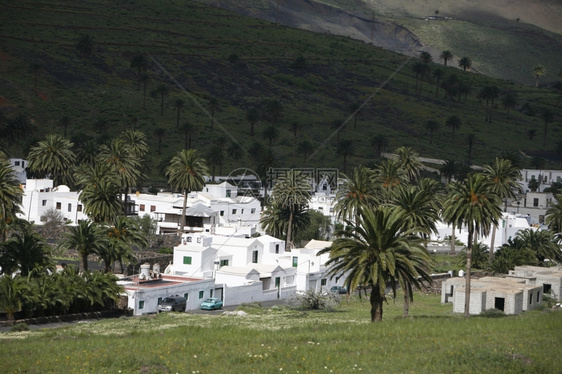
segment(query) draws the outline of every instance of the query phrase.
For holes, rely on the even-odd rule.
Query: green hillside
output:
[[[22,135],[10,137],[7,131],[2,131],[5,147],[12,156],[24,156],[30,145],[52,132],[64,133],[61,118],[66,116],[71,120],[66,133],[78,145],[84,138],[95,137],[101,142],[127,128],[137,128],[149,136],[151,145],[150,174],[158,181],[157,164],[185,146],[185,132],[176,126],[177,114],[174,104],[179,98],[185,102],[180,115],[180,125],[187,121],[193,125],[192,146],[207,154],[216,142],[223,148],[226,159],[221,170],[223,174],[236,167],[255,167],[252,158],[233,159],[225,153],[231,142],[230,135],[247,150],[255,150],[255,141],[269,147],[261,132],[272,124],[278,128],[278,136],[272,140],[271,146],[281,167],[342,167],[343,162],[336,152],[337,140],[350,140],[354,151],[347,167],[375,160],[375,152],[370,140],[375,134],[386,134],[390,140],[387,151],[402,145],[412,146],[425,157],[467,159],[467,134],[475,134],[472,157],[474,162],[483,163],[507,149],[553,149],[562,137],[560,133],[561,107],[560,92],[553,89],[541,89],[488,78],[482,75],[441,66],[445,73],[440,82],[453,73],[470,88],[469,94],[453,100],[444,98],[442,89],[435,95],[436,85],[429,73],[423,81],[420,92],[416,93],[416,76],[411,67],[418,61],[347,38],[324,35],[287,28],[189,1],[158,2],[151,0],[130,1],[123,3],[83,1],[79,3],[55,0],[41,3],[23,1],[13,5],[0,4],[2,21],[0,31],[0,108],[5,118],[3,126],[24,115],[34,127]],[[153,61],[149,63],[146,106],[143,110],[143,90],[131,61],[139,53],[152,57],[209,112],[214,112],[217,123],[211,127],[211,119]],[[517,105],[508,111],[501,105],[501,95],[496,100],[492,123],[486,123],[486,102],[476,99],[479,88],[490,85],[517,93]],[[361,103],[374,94],[358,114],[356,127],[353,119],[337,134],[330,135]],[[75,45],[82,35],[88,35],[94,43],[91,54],[79,54]],[[462,118],[462,124],[453,141],[445,122],[451,114]],[[539,115],[547,107],[554,115],[543,148],[543,121]],[[252,138],[246,112],[253,107],[262,113]],[[149,94],[162,84],[169,88],[161,115],[160,96]],[[431,142],[424,124],[433,119],[441,123]],[[281,103],[283,109],[278,117],[266,107],[271,100]],[[294,121],[302,125],[295,137],[290,128]],[[309,141],[306,158],[301,143]],[[533,139],[529,139],[528,130],[536,130]],[[161,135],[161,154],[157,151]],[[395,73],[387,84],[378,88]]]

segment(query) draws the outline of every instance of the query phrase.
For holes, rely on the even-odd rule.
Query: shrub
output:
[[[303,294],[297,295],[289,301],[292,305],[295,305],[299,308],[307,310],[332,310],[336,308],[339,304],[340,300],[338,295],[331,293],[324,293],[312,291],[308,291]]]
[[[158,253],[163,254],[173,254],[173,250],[171,248],[167,247],[163,247],[158,250]]]
[[[11,333],[12,332],[29,331],[30,330],[29,326],[25,323],[20,323],[13,325],[10,329]]]

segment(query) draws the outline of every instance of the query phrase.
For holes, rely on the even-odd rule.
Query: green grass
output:
[[[478,316],[467,319],[451,313],[452,305],[440,305],[438,295],[416,295],[409,319],[401,318],[401,301],[385,305],[384,321],[376,325],[369,322],[369,303],[365,300],[344,301],[336,312],[306,312],[279,307],[251,313],[252,308],[245,308],[250,314],[242,316],[171,314],[109,320],[50,330],[0,334],[0,355],[5,373],[47,373],[56,372],[79,373],[214,373],[218,372],[241,373],[330,373],[365,372],[406,373],[559,373],[562,369],[559,353],[559,333],[562,329],[561,313],[548,310],[529,312],[522,315],[496,318]]]

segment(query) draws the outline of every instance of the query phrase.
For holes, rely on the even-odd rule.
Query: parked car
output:
[[[201,305],[201,310],[210,310],[221,309],[223,305],[223,301],[221,299],[217,298],[207,298]]]
[[[181,312],[185,311],[186,307],[186,300],[183,296],[174,295],[176,296],[171,296],[164,298],[158,306],[158,312],[180,311]]]
[[[347,289],[345,287],[339,286],[334,286],[329,290],[333,293],[341,294],[345,294],[347,293]]]

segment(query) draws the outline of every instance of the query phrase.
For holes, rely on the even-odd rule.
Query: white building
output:
[[[19,182],[21,184],[25,184],[27,179],[26,170],[25,170],[28,165],[27,161],[23,159],[19,158],[10,158],[9,161],[13,170],[14,170],[14,174],[16,178]]]

